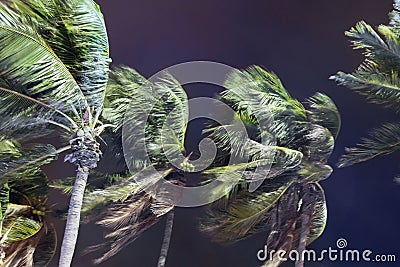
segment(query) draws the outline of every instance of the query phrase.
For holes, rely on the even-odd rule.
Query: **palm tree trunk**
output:
[[[86,167],[77,167],[77,173],[75,182],[70,200],[67,220],[61,249],[61,253],[59,263],[59,267],[69,267],[71,264],[74,252],[77,239],[80,221],[80,213],[85,189],[89,173],[89,169]]]
[[[167,220],[165,228],[164,236],[160,254],[157,267],[164,267],[166,261],[170,243],[171,239],[173,225],[174,219],[174,209],[172,209],[167,215]]]

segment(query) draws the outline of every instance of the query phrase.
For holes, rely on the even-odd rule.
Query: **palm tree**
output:
[[[107,35],[103,17],[98,6],[91,0],[48,1],[44,0],[11,0],[0,4],[0,78],[1,82],[0,95],[1,102],[0,111],[1,122],[0,133],[25,143],[30,140],[45,137],[51,134],[60,138],[65,147],[47,154],[58,154],[68,149],[71,153],[64,159],[75,165],[77,169],[75,183],[71,198],[60,258],[60,266],[70,266],[72,259],[79,228],[80,212],[84,190],[90,170],[95,168],[102,154],[96,140],[107,126],[101,120],[105,89],[108,78],[109,50]],[[38,157],[32,161],[40,162],[44,158]]]
[[[318,93],[307,100],[307,109],[299,102],[291,97],[275,74],[270,73],[255,65],[242,72],[238,71],[231,74],[225,84],[226,91],[222,93],[221,99],[237,112],[230,125],[211,126],[207,131],[220,149],[221,159],[225,156],[236,155],[242,157],[247,153],[249,161],[243,163],[217,167],[204,172],[210,177],[223,175],[228,178],[236,177],[240,179],[239,185],[232,186],[230,194],[225,198],[213,203],[208,210],[207,216],[202,219],[200,229],[211,237],[213,241],[232,243],[257,233],[263,232],[267,234],[267,250],[283,250],[288,252],[295,249],[301,254],[306,246],[320,236],[324,229],[327,215],[324,193],[318,182],[330,176],[332,169],[327,163],[334,146],[334,141],[340,129],[340,116],[334,103],[325,95]],[[250,139],[236,138],[227,141],[230,136],[240,136],[233,122],[238,119],[244,123]],[[264,266],[280,266],[280,260],[275,255],[266,262]],[[259,187],[254,191],[249,183],[258,183]],[[301,258],[296,262],[296,266],[304,266]]]
[[[339,85],[343,85],[364,96],[371,103],[379,104],[396,112],[400,112],[400,85],[399,81],[400,61],[400,1],[395,0],[394,6],[395,10],[390,13],[390,21],[389,25],[381,25],[376,30],[365,22],[362,21],[345,33],[351,38],[355,49],[362,49],[365,57],[364,62],[358,67],[356,71],[350,74],[339,72],[330,78],[336,81]],[[400,122],[387,123],[371,131],[368,137],[362,139],[362,142],[355,147],[351,148],[346,148],[346,153],[338,163],[339,167],[343,167],[366,161],[382,155],[386,155],[394,152],[400,149]]]
[[[24,150],[17,141],[0,136],[0,174],[2,186],[0,190],[0,203],[1,207],[0,222],[0,266],[45,266],[49,263],[53,256],[56,248],[56,235],[54,227],[47,223],[45,216],[46,212],[46,203],[48,191],[48,179],[40,168],[42,164],[49,162],[56,156],[55,154],[46,156],[40,162],[32,163],[32,156],[37,156],[40,152],[45,150],[50,151],[55,149],[49,145],[44,145],[36,144]]]
[[[151,83],[135,71],[127,67],[120,67],[113,70],[106,90],[103,117],[115,126],[111,134],[110,129],[106,130],[104,137],[108,149],[118,149],[109,154],[115,157],[111,160],[118,163],[116,168],[108,173],[102,174],[98,173],[93,176],[107,178],[101,183],[88,188],[83,201],[82,214],[84,222],[97,221],[96,223],[106,228],[105,242],[91,247],[86,252],[90,252],[100,249],[105,250],[104,255],[94,261],[100,263],[115,255],[163,217],[167,217],[166,228],[158,265],[160,267],[165,265],[173,224],[174,200],[180,193],[160,191],[159,179],[164,178],[177,185],[183,186],[182,175],[192,167],[185,157],[181,162],[175,161],[182,166],[178,168],[171,164],[171,158],[177,151],[179,155],[186,155],[184,143],[188,117],[188,103],[186,94],[183,89],[175,79],[166,73],[162,79]],[[124,140],[128,146],[134,147],[131,154],[129,150],[122,152],[122,132],[124,126],[130,134]],[[60,181],[55,185],[66,192],[70,191],[71,184]],[[170,115],[175,119],[165,128],[165,123]],[[147,133],[140,141],[136,138],[141,136],[141,132]],[[148,112],[148,120],[143,120],[143,115]],[[165,139],[164,131],[168,132],[169,138]],[[143,147],[136,144],[143,141]],[[152,168],[156,168],[157,173],[152,172]]]

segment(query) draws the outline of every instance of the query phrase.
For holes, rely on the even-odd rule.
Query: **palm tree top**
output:
[[[252,66],[243,71],[238,71],[229,76],[226,83],[227,90],[222,93],[222,100],[232,107],[246,126],[250,140],[244,140],[239,138],[228,141],[228,131],[236,132],[234,127],[212,126],[207,130],[223,152],[242,155],[245,150],[249,156],[248,163],[218,167],[205,171],[206,175],[213,177],[224,174],[228,177],[241,177],[240,185],[234,187],[226,198],[214,203],[209,207],[207,215],[201,221],[200,230],[206,233],[216,242],[234,243],[257,233],[264,232],[268,235],[267,244],[269,249],[276,250],[282,249],[303,251],[305,247],[321,235],[325,227],[327,213],[323,189],[318,182],[329,177],[333,169],[327,164],[334,147],[334,141],[340,129],[340,115],[333,101],[326,95],[318,93],[306,100],[304,105],[292,98],[276,75],[257,66]],[[266,262],[264,266],[278,266],[281,262],[276,257]],[[249,183],[258,182],[259,187],[253,192]],[[267,151],[274,151],[274,153],[264,153]]]

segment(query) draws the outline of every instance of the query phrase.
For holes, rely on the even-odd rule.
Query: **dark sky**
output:
[[[134,68],[147,77],[169,66],[188,61],[201,60],[218,61],[241,69],[253,64],[262,65],[278,74],[291,94],[301,100],[317,91],[324,92],[334,99],[342,115],[342,129],[331,164],[335,164],[346,146],[352,146],[370,129],[388,121],[396,121],[399,117],[391,111],[365,102],[362,98],[346,89],[337,87],[328,77],[340,70],[350,72],[363,60],[359,52],[352,50],[343,32],[363,19],[373,26],[388,22],[387,14],[392,8],[392,0],[301,0],[257,0],[249,1],[227,0],[210,0],[194,1],[172,0],[166,1],[98,0],[105,15],[111,46],[111,55],[114,65],[124,64]],[[393,176],[400,174],[399,153],[344,169],[336,169],[330,178],[321,183],[325,190],[328,206],[328,222],[325,232],[311,247],[319,250],[336,247],[336,239],[346,238],[351,249],[369,249],[382,254],[396,254],[400,261],[400,241],[399,220],[400,186],[393,183]],[[167,262],[168,267],[215,267],[220,266],[247,267],[260,266],[255,254],[263,247],[266,237],[261,234],[229,247],[214,244],[198,233],[196,218],[202,213],[202,209],[178,209],[170,252]],[[164,225],[162,221],[115,257],[99,266],[128,266],[143,267],[156,266]],[[93,255],[81,256],[79,250],[102,240],[102,231],[94,225],[83,225],[80,232],[78,249],[72,266],[92,266],[90,260]],[[188,89],[189,96],[211,96],[219,89],[209,86],[196,86]],[[333,263],[326,261],[322,263],[307,263],[306,266],[398,266],[394,264]],[[192,129],[192,141],[199,137],[199,131]]]

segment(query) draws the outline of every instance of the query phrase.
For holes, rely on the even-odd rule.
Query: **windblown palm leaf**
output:
[[[76,0],[70,1],[61,1],[55,2],[44,0],[35,1],[19,0],[13,0],[9,5],[17,14],[33,24],[37,29],[42,37],[57,56],[73,77],[91,107],[101,107],[103,104],[105,86],[108,80],[109,50],[108,40],[103,16],[99,8],[93,1],[87,0],[80,1]]]
[[[276,75],[268,72],[259,67],[251,67],[245,71],[233,73],[228,79],[226,85],[227,90],[221,98],[236,111],[245,123],[250,139],[239,142],[234,138],[229,145],[227,141],[229,128],[224,131],[217,127],[212,127],[208,131],[222,150],[228,146],[232,150],[248,151],[249,159],[248,163],[217,168],[206,171],[205,174],[220,174],[226,171],[231,175],[247,176],[251,179],[244,179],[229,197],[211,205],[207,216],[202,219],[200,229],[212,237],[214,241],[232,243],[262,231],[268,235],[267,244],[269,249],[288,251],[294,249],[301,251],[322,233],[326,220],[326,212],[324,194],[318,182],[328,177],[333,170],[327,163],[334,146],[334,137],[338,134],[340,126],[340,116],[336,107],[329,97],[319,93],[307,100],[308,108],[291,98]],[[245,182],[253,179],[261,180],[261,186],[252,193]],[[256,150],[276,149],[275,154],[261,154],[261,157],[254,157]],[[265,266],[278,266],[281,262],[274,258],[266,261]],[[253,167],[262,165],[266,167],[260,171]],[[302,262],[297,263],[302,266]]]
[[[136,191],[132,190],[126,199],[118,200],[114,201],[112,198],[116,196],[108,190],[109,195],[102,197],[107,197],[108,201],[108,208],[102,212],[102,218],[96,223],[108,229],[108,233],[104,236],[106,241],[98,245],[90,247],[87,251],[88,252],[106,248],[106,252],[99,258],[95,260],[95,263],[100,263],[108,259],[116,254],[132,242],[144,232],[160,220],[160,219],[174,208],[174,203],[171,197],[169,202],[167,198],[172,196],[170,192],[157,192],[157,196],[153,196],[137,187]],[[94,196],[89,195],[86,201],[90,203],[90,199]],[[179,181],[171,181],[180,185]]]
[[[399,80],[400,62],[400,22],[399,18],[400,10],[400,1],[394,0],[394,10],[390,14],[390,25],[380,25],[376,30],[365,22],[359,22],[356,26],[345,34],[351,38],[355,49],[362,49],[365,57],[364,61],[354,73],[348,74],[340,72],[330,78],[336,81],[339,85],[343,85],[366,97],[368,101],[393,109],[397,114],[400,110],[400,84]],[[351,165],[369,160],[377,156],[384,155],[397,151],[400,147],[400,129],[398,123],[387,123],[379,128],[372,130],[368,138],[363,138],[361,143],[357,147],[351,148],[346,148],[346,153],[341,159],[338,165],[342,167]]]
[[[181,156],[184,152],[184,140],[187,123],[188,109],[187,98],[185,92],[176,80],[167,73],[160,80],[148,82],[133,70],[126,67],[122,67],[115,70],[111,76],[110,83],[107,89],[107,99],[104,116],[111,122],[117,125],[117,131],[121,128],[125,118],[124,131],[131,133],[125,137],[124,141],[131,149],[125,152],[125,159],[128,163],[131,170],[137,169],[139,170],[152,164],[158,164],[161,166],[170,161],[166,158]]]
[[[357,163],[366,161],[381,155],[386,155],[394,152],[400,149],[400,123],[385,123],[382,127],[375,129],[369,133],[369,138],[363,138],[361,143],[357,147],[351,148],[346,148],[347,154],[342,157],[338,165],[341,167],[349,166]]]

